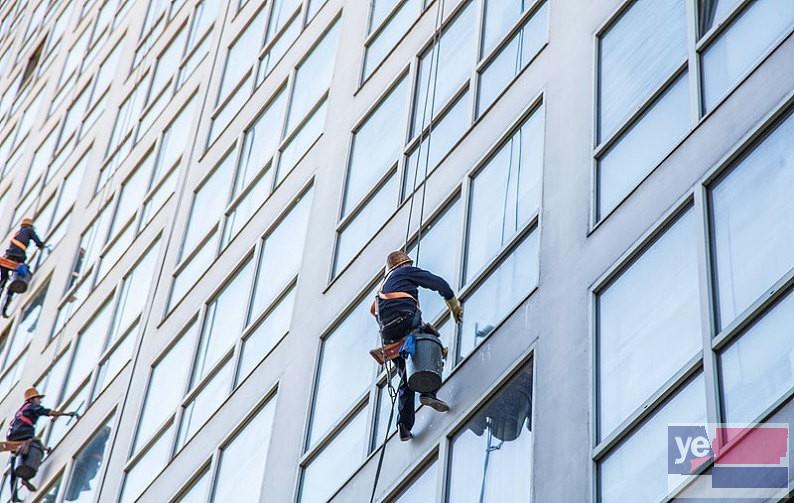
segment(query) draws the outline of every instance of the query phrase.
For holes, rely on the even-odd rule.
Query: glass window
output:
[[[464,302],[466,312],[460,330],[460,336],[458,348],[459,360],[471,353],[520,302],[524,300],[538,283],[539,232],[534,229],[472,293]]]
[[[605,216],[611,211],[635,188],[690,130],[688,75],[685,73],[653,103],[645,114],[627,130],[625,134],[618,140],[598,162],[598,216]]]
[[[698,0],[698,17],[700,21],[700,36],[704,35],[707,31],[725,18],[739,4],[741,0]]]
[[[400,0],[373,0],[370,4],[371,11],[370,14],[369,27],[368,31],[370,32],[374,29],[379,26],[382,21],[386,18],[389,13]]]
[[[706,421],[705,400],[705,387],[703,377],[698,376],[680,391],[625,440],[599,466],[600,485],[600,499],[605,503],[632,501],[659,501],[667,495],[668,456],[666,439],[668,426],[675,423],[702,423]]]
[[[255,85],[258,87],[275,66],[282,58],[300,34],[302,26],[302,17],[296,13],[288,22],[288,25],[271,40],[267,44],[269,47],[260,59],[259,67],[257,71],[256,81]]]
[[[187,31],[183,27],[179,32],[169,43],[165,50],[159,56],[156,63],[147,102],[151,102],[163,89],[169,82],[174,73],[177,69],[183,54],[187,37]]]
[[[686,3],[679,0],[637,0],[599,39],[600,68],[599,103],[599,139],[603,140],[609,137],[650,95],[654,93],[687,58],[687,38]]]
[[[80,330],[66,384],[66,396],[70,396],[74,390],[84,383],[98,359],[103,349],[110,324],[112,314],[111,299],[108,299],[89,322]]]
[[[289,331],[295,300],[295,287],[292,287],[288,293],[276,303],[259,324],[244,340],[240,360],[237,384],[250,374],[259,363]]]
[[[468,229],[466,257],[466,281],[471,280],[498,252],[519,231],[525,226],[539,209],[543,156],[544,128],[544,108],[538,108],[474,177],[471,186],[470,219]]]
[[[404,130],[401,126],[404,122],[406,103],[409,91],[408,79],[404,77],[391,91],[353,135],[346,189],[343,207],[343,214],[348,214],[378,180],[397,162],[404,142]]]
[[[186,444],[212,415],[225,400],[230,390],[233,379],[233,364],[228,360],[214,375],[210,377],[199,391],[184,407],[177,443],[177,451]]]
[[[404,169],[404,181],[402,189],[402,198],[406,199],[425,178],[425,174],[429,175],[460,139],[468,128],[470,123],[470,108],[469,93],[465,92],[458,98],[456,102],[437,122],[433,127],[431,136],[429,127],[420,147],[415,147],[406,159]]]
[[[455,291],[457,289],[459,272],[458,265],[453,257],[458,257],[460,249],[461,205],[460,199],[455,199],[439,218],[422,230],[421,245],[412,244],[407,252],[416,261],[415,265],[430,271],[446,280]],[[426,322],[431,322],[447,310],[444,299],[435,292],[428,290],[423,290],[420,294],[422,316]],[[417,251],[419,254],[417,262]]]
[[[531,501],[532,459],[532,369],[528,366],[523,369],[490,399],[452,440],[449,467],[449,480],[448,501],[461,502],[484,502]]]
[[[266,15],[266,9],[260,9],[251,22],[246,26],[241,34],[228,49],[228,54],[219,92],[219,102],[229,95],[257,59],[261,48],[265,31]]]
[[[365,407],[357,413],[344,427],[340,432],[305,468],[303,472],[299,501],[307,503],[327,501],[339,486],[360,464],[366,448],[366,441],[367,415]]]
[[[201,184],[195,192],[190,216],[187,223],[182,253],[182,258],[193,250],[199,242],[217,222],[228,203],[234,175],[234,167],[235,161],[234,150],[230,150],[218,164],[213,171]]]
[[[373,295],[368,295],[355,305],[345,319],[329,334],[323,339],[320,358],[309,439],[309,444],[313,445],[336,422],[350,409],[357,398],[364,394],[372,381],[374,364],[368,352],[371,346],[377,342],[377,325],[369,311],[370,304],[373,299]],[[369,340],[362,335],[369,333],[373,334]],[[345,386],[339,386],[340,382],[350,383]],[[359,413],[359,416],[366,416],[366,413]],[[311,498],[306,501],[317,501]]]
[[[132,468],[126,471],[124,479],[122,493],[118,503],[133,503],[141,494],[146,488],[165,467],[170,459],[171,455],[171,451],[173,426],[170,426],[150,447],[135,463]]]
[[[222,250],[231,242],[248,222],[256,211],[264,204],[263,195],[268,193],[272,184],[271,171],[264,174],[256,179],[239,199],[235,201],[226,214],[226,218],[223,227],[223,233],[220,246]]]
[[[291,132],[295,127],[317,103],[327,90],[331,83],[334,67],[339,30],[338,21],[328,30],[306,58],[297,68],[287,122],[287,131]]]
[[[787,272],[794,264],[794,222],[788,217],[794,210],[794,200],[789,196],[794,188],[794,118],[789,117],[756,147],[722,180],[711,191],[714,260],[715,264],[720,327],[726,327]]]
[[[502,39],[518,20],[523,12],[527,9],[532,2],[529,0],[519,0],[515,2],[505,2],[501,0],[485,0],[485,8],[483,16],[483,29],[481,55],[486,55],[491,52],[498,42]]]
[[[173,308],[187,293],[190,289],[207,270],[215,257],[216,249],[213,245],[218,231],[213,231],[208,238],[203,241],[195,255],[191,256],[174,276],[174,279],[168,305],[169,310]]]
[[[267,306],[292,282],[299,271],[304,250],[305,240],[308,228],[308,219],[313,193],[309,191],[300,198],[272,231],[264,238],[258,264],[257,279],[254,292],[252,313],[258,314]]]
[[[480,75],[477,110],[479,115],[491,106],[506,87],[529,63],[539,52],[548,40],[548,3],[544,3],[525,23],[522,27],[487,65]],[[510,2],[488,1],[489,8],[492,4],[505,5],[510,5]]]
[[[105,459],[105,451],[112,432],[112,417],[97,431],[75,457],[68,480],[64,500],[73,503],[89,503],[93,501],[100,481],[99,475]]]
[[[211,480],[209,473],[209,469],[205,468],[202,474],[192,484],[190,488],[185,491],[173,501],[175,503],[205,503]]]
[[[430,47],[420,57],[417,84],[414,103],[414,112],[411,131],[413,136],[417,135],[421,130],[453,96],[468,78],[472,69],[476,62],[476,13],[475,2],[471,1],[463,10],[441,36],[436,46]],[[432,94],[428,100],[428,89]]]
[[[598,376],[599,382],[600,438],[606,437],[624,420],[692,358],[702,347],[699,303],[697,260],[697,231],[694,213],[690,210],[668,229],[603,291],[598,294]]]
[[[48,291],[48,284],[46,284],[36,292],[34,296],[23,309],[20,319],[16,326],[12,344],[9,353],[9,358],[14,358],[19,352],[24,344],[31,340],[32,336],[36,332]]]
[[[273,125],[281,125],[283,121],[284,108],[286,103],[286,93],[282,87],[271,101],[267,104],[244,134],[242,150],[238,166],[234,189],[234,196],[239,195],[257,175],[260,171],[266,167],[275,153],[281,137],[281,128]],[[265,187],[265,191],[258,194],[260,198],[269,193],[269,187]]]
[[[241,501],[258,501],[260,497],[261,486],[264,479],[275,409],[275,399],[271,399],[257,412],[255,417],[222,449],[212,498],[212,502]],[[256,455],[251,457],[251,450],[252,446],[256,446]],[[247,462],[239,462],[248,458]]]
[[[436,486],[438,475],[438,463],[434,460],[430,466],[424,469],[422,473],[415,479],[410,484],[405,490],[401,492],[397,498],[390,500],[390,503],[431,503],[436,501]]]
[[[157,162],[153,184],[164,176],[177,162],[185,157],[184,154],[190,151],[191,144],[190,144],[192,128],[195,116],[195,111],[196,97],[194,95],[188,104],[183,107],[177,116],[164,131]]]
[[[794,3],[789,0],[757,0],[748,4],[744,13],[706,49],[702,56],[704,107],[706,112],[710,111],[717,103],[759,59],[770,47],[773,43],[790,30],[794,24]]]
[[[364,62],[364,79],[368,78],[381,63],[404,35],[421,13],[423,6],[423,0],[406,0],[400,4],[397,11],[380,30],[371,42],[367,45]],[[387,14],[389,9],[395,4],[395,0],[379,0],[373,3],[372,20],[372,29],[376,26],[377,18],[381,18]]]
[[[334,274],[338,274],[341,269],[348,264],[364,245],[383,224],[390,215],[394,212],[399,179],[396,173],[392,173],[388,179],[364,205],[359,212],[338,234],[336,254],[334,265]]]
[[[248,311],[250,286],[253,280],[254,268],[253,260],[249,258],[244,266],[237,271],[232,279],[224,286],[222,291],[208,304],[204,319],[197,355],[191,382],[194,385],[206,376],[208,372],[233,345],[240,336],[246,324],[246,315]]]
[[[194,322],[180,335],[178,340],[153,366],[146,393],[141,410],[141,415],[133,447],[134,452],[147,442],[173,412],[186,392],[193,349],[197,335],[198,325]]]
[[[303,125],[301,125],[283,148],[279,161],[276,176],[276,185],[280,184],[286,177],[296,166],[321,135],[323,131],[325,123],[328,100],[324,100],[311,114]]]
[[[794,320],[794,295],[788,295],[738,338],[720,357],[721,384],[723,388],[725,421],[735,423],[748,423],[757,421],[760,415],[794,386],[794,363],[791,356],[794,352],[794,343],[790,336],[790,328]]]

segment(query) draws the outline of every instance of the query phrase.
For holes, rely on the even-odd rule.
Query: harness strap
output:
[[[11,244],[19,248],[23,251],[27,251],[27,245],[26,245],[19,240],[15,237],[11,239]]]
[[[377,295],[379,299],[383,300],[404,299],[409,299],[415,302],[418,309],[420,305],[418,300],[407,292],[392,292],[386,293],[379,291]],[[377,316],[378,312],[377,307],[377,300],[373,300],[371,306],[370,311],[373,316]]]

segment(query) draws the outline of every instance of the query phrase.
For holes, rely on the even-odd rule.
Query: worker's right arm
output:
[[[425,270],[414,267],[410,274],[412,279],[416,282],[418,286],[438,292],[446,301],[454,297],[454,293],[447,281],[440,277]]]

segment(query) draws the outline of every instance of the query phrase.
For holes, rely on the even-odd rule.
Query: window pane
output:
[[[422,472],[396,499],[390,500],[393,503],[432,503],[436,501],[436,485],[438,474],[438,463],[435,461]]]
[[[117,344],[106,358],[100,365],[99,371],[97,372],[94,386],[94,390],[91,397],[92,401],[96,399],[105,388],[109,385],[122,369],[130,360],[135,346],[137,331],[137,323],[132,327],[130,327],[130,332],[123,335],[123,340]]]
[[[598,375],[599,381],[600,439],[605,437],[690,360],[702,347],[700,323],[697,260],[697,229],[693,211],[688,211],[610,285],[598,297]]]
[[[412,129],[412,136],[416,135],[452,97],[466,80],[475,64],[476,54],[476,13],[475,2],[470,2],[440,37],[440,49],[429,49],[421,56],[415,96]],[[431,92],[430,100],[426,98],[429,87]],[[437,60],[431,64],[431,58]]]
[[[459,349],[459,360],[469,354],[530,292],[538,283],[538,265],[539,232],[535,229],[518,246],[465,301],[465,314],[461,330]]]
[[[456,199],[442,215],[426,229],[422,231],[421,244],[418,249],[419,259],[415,265],[431,272],[447,280],[454,290],[458,285],[458,265],[455,258],[459,256],[461,221],[461,206],[460,199]],[[447,310],[444,299],[434,291],[424,289],[420,296],[422,316],[426,322],[431,322],[443,312]],[[414,245],[409,248],[409,255],[416,260],[417,256],[417,247]]]
[[[277,226],[264,239],[258,265],[257,277],[253,302],[252,314],[257,315],[272,302],[279,293],[283,291],[298,273],[301,264],[308,227],[308,220],[312,197],[311,190],[298,200],[295,205]]]
[[[350,313],[322,342],[321,352],[313,410],[309,444],[314,444],[336,422],[351,408],[355,400],[365,392],[371,383],[374,364],[368,352],[378,341],[377,324],[368,311],[374,295],[367,295],[354,307]],[[369,339],[362,334],[372,334]],[[343,382],[349,385],[338,386]]]
[[[277,38],[270,42],[270,46],[260,59],[259,67],[257,71],[256,84],[257,88],[275,66],[283,57],[287,51],[300,34],[302,27],[302,18],[299,14],[289,20],[289,25],[281,32],[277,36]]]
[[[404,120],[407,96],[409,90],[407,78],[403,78],[388,95],[353,136],[349,171],[347,177],[347,184],[342,213],[348,214],[377,181],[397,162],[403,146],[404,138],[404,128],[400,126]]]
[[[742,160],[734,170],[713,189],[711,196],[713,215],[713,234],[720,327],[727,326],[790,269],[794,263],[794,221],[789,217],[794,211],[794,200],[790,197],[794,183],[794,119],[790,117]]]
[[[638,108],[687,58],[686,2],[679,0],[637,0],[600,39],[599,132],[600,141],[608,138],[632,112]]]
[[[465,276],[467,282],[488,263],[498,252],[530,219],[539,208],[543,155],[544,125],[544,109],[540,108],[532,114],[518,131],[513,135],[475,176],[471,185],[471,201]]]
[[[293,287],[266,316],[259,326],[252,331],[248,337],[244,340],[237,381],[238,383],[244,379],[287,333],[289,329],[295,301],[295,288]]]
[[[190,216],[186,227],[185,240],[182,252],[182,257],[190,252],[207,233],[212,226],[216,224],[229,201],[229,195],[234,174],[234,151],[230,151],[218,165],[213,172],[197,190],[195,194]]]
[[[200,391],[184,408],[177,443],[177,450],[181,449],[227,398],[233,378],[233,365],[228,360],[215,375],[211,377]]]
[[[366,49],[365,55],[364,72],[363,76],[365,79],[371,75],[375,69],[385,58],[388,53],[395,47],[399,40],[403,37],[422,11],[423,5],[422,0],[406,0],[397,11]],[[395,0],[379,0],[374,7],[373,16],[374,22],[376,14],[381,15],[377,11],[383,9],[383,5],[390,9]]]
[[[745,11],[702,55],[704,106],[706,112],[710,111],[717,103],[739,80],[774,42],[790,29],[794,23],[794,3],[789,0],[758,0],[748,4]]]
[[[80,451],[74,459],[64,498],[64,500],[74,503],[89,503],[93,501],[100,481],[98,477],[104,461],[106,446],[111,436],[111,427],[113,419],[112,418],[100,428]]]
[[[165,131],[161,144],[152,184],[163,177],[179,159],[185,159],[184,153],[189,152],[191,138],[190,134],[192,130],[196,100],[195,95],[188,104],[184,106],[177,117],[168,127]]]
[[[684,73],[615,144],[598,163],[598,190],[599,218],[603,218],[610,212],[641,182],[684,136],[690,129],[688,79]]]
[[[481,58],[491,52],[491,51],[517,21],[521,15],[532,2],[529,0],[519,0],[512,2],[506,2],[502,0],[486,0],[483,25],[483,39],[481,51]]]
[[[704,34],[712,27],[721,21],[738,5],[741,0],[698,0],[698,4],[700,24],[700,36]]]
[[[360,464],[364,454],[367,423],[367,415],[365,407],[354,416],[344,427],[341,431],[310,463],[304,470],[303,474],[299,501],[309,503],[327,501],[340,485]]]
[[[394,6],[399,0],[373,0],[370,6],[371,10],[370,17],[369,30],[370,32],[382,22]]]
[[[153,368],[141,411],[141,416],[132,451],[137,451],[139,447],[148,441],[155,432],[175,410],[179,402],[186,392],[187,382],[191,360],[192,350],[197,334],[197,324],[193,323],[178,341]]]
[[[91,371],[96,363],[104,347],[112,315],[111,300],[110,298],[80,332],[67,380],[66,395],[70,395]]]
[[[311,115],[284,147],[281,155],[279,159],[278,168],[276,176],[276,185],[280,184],[295,167],[322,134],[324,129],[328,102],[326,99]]]
[[[706,418],[705,403],[705,385],[701,374],[680,391],[605,459],[600,467],[600,497],[604,503],[621,503],[627,501],[660,501],[667,493],[668,456],[666,439],[668,426],[675,423],[704,423]]]
[[[465,429],[453,438],[451,446],[449,492],[448,501],[461,502],[482,502],[531,501],[532,457],[532,371],[530,366],[522,370],[481,409],[467,424]]]
[[[195,255],[193,255],[175,276],[169,301],[168,308],[169,310],[178,303],[205,272],[209,267],[215,257],[217,249],[216,241],[218,232],[214,231],[203,243],[199,248]]]
[[[266,16],[266,9],[260,9],[253,20],[247,25],[242,34],[232,45],[229,49],[219,94],[219,102],[231,92],[243,76],[251,67],[256,60],[264,39]]]
[[[794,295],[788,294],[784,299],[752,326],[733,344],[724,353],[720,358],[720,366],[724,398],[725,420],[729,422],[753,422],[769,407],[791,389],[794,384],[794,364],[791,357],[794,352],[794,342],[791,337],[790,327],[794,321]]]
[[[300,65],[297,69],[287,124],[287,131],[292,131],[297,124],[319,100],[326,91],[330,85],[333,73],[336,53],[339,30],[338,23],[335,23],[322,38],[309,55]]]
[[[211,479],[207,468],[198,480],[194,482],[190,489],[177,498],[174,503],[203,503],[206,501],[206,497]]]
[[[195,386],[232,346],[237,338],[241,335],[246,323],[249,293],[254,271],[253,261],[249,259],[246,263],[223,288],[216,298],[209,304],[205,315],[199,347],[191,382]]]
[[[286,94],[283,89],[270,102],[245,132],[242,149],[235,182],[234,195],[239,195],[251,181],[267,164],[275,152],[281,137],[281,126],[286,98]],[[270,191],[259,192],[259,196],[263,199]]]
[[[9,358],[16,356],[22,348],[31,338],[37,329],[48,290],[47,284],[36,293],[34,298],[26,305],[22,312],[21,318],[16,327],[11,348],[9,351]]]
[[[160,472],[164,469],[170,458],[174,427],[172,426],[165,430],[150,448],[125,475],[120,503],[131,503],[135,501]]]
[[[240,231],[249,221],[253,215],[264,203],[265,198],[264,195],[269,193],[272,186],[272,171],[268,166],[265,173],[256,180],[245,194],[240,199],[235,202],[233,207],[227,213],[226,219],[224,223],[221,244],[221,249],[223,249],[235,238]]]
[[[429,175],[449,152],[467,130],[471,121],[469,93],[465,92],[438,122],[423,140],[420,147],[414,148],[405,161],[405,173],[402,194],[403,199],[407,198],[425,178],[425,174]]]
[[[270,399],[267,403],[233,440],[222,449],[212,502],[241,501],[258,501],[260,497],[260,492],[265,473],[265,469],[272,429],[272,425],[276,406],[275,399]],[[256,446],[256,455],[251,457],[251,448]],[[248,462],[239,462],[247,458]]]
[[[302,0],[274,0],[274,3],[271,9],[271,16],[268,31],[268,40],[270,40],[274,34],[281,30],[287,21],[299,6]]]
[[[544,3],[502,49],[481,74],[480,79],[478,107],[478,115],[483,113],[491,105],[507,86],[529,63],[541,49],[548,40],[548,3]]]
[[[372,197],[352,220],[338,235],[336,255],[334,266],[334,275],[343,267],[346,266],[365,244],[375,233],[395,210],[395,203],[398,187],[398,178],[397,174],[392,174],[389,179]]]

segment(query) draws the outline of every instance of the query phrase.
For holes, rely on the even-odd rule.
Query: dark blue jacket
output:
[[[425,270],[411,266],[401,266],[394,270],[387,278],[382,287],[382,293],[404,292],[409,294],[418,300],[418,287],[437,291],[446,301],[454,297],[454,292],[444,279]],[[400,312],[411,313],[417,311],[417,304],[410,299],[393,299],[385,300],[377,298],[378,310],[380,319],[388,319],[392,314]]]
[[[21,242],[27,247],[30,245],[30,240],[34,241],[39,248],[43,248],[45,246],[37,234],[32,226],[24,226],[19,229],[15,235],[14,239]],[[26,258],[26,251],[11,242],[4,255],[9,258],[15,257],[20,258]]]
[[[37,405],[27,401],[15,414],[11,422],[7,435],[7,440],[26,440],[35,437],[35,424],[40,417],[51,415],[51,410],[40,405]]]

